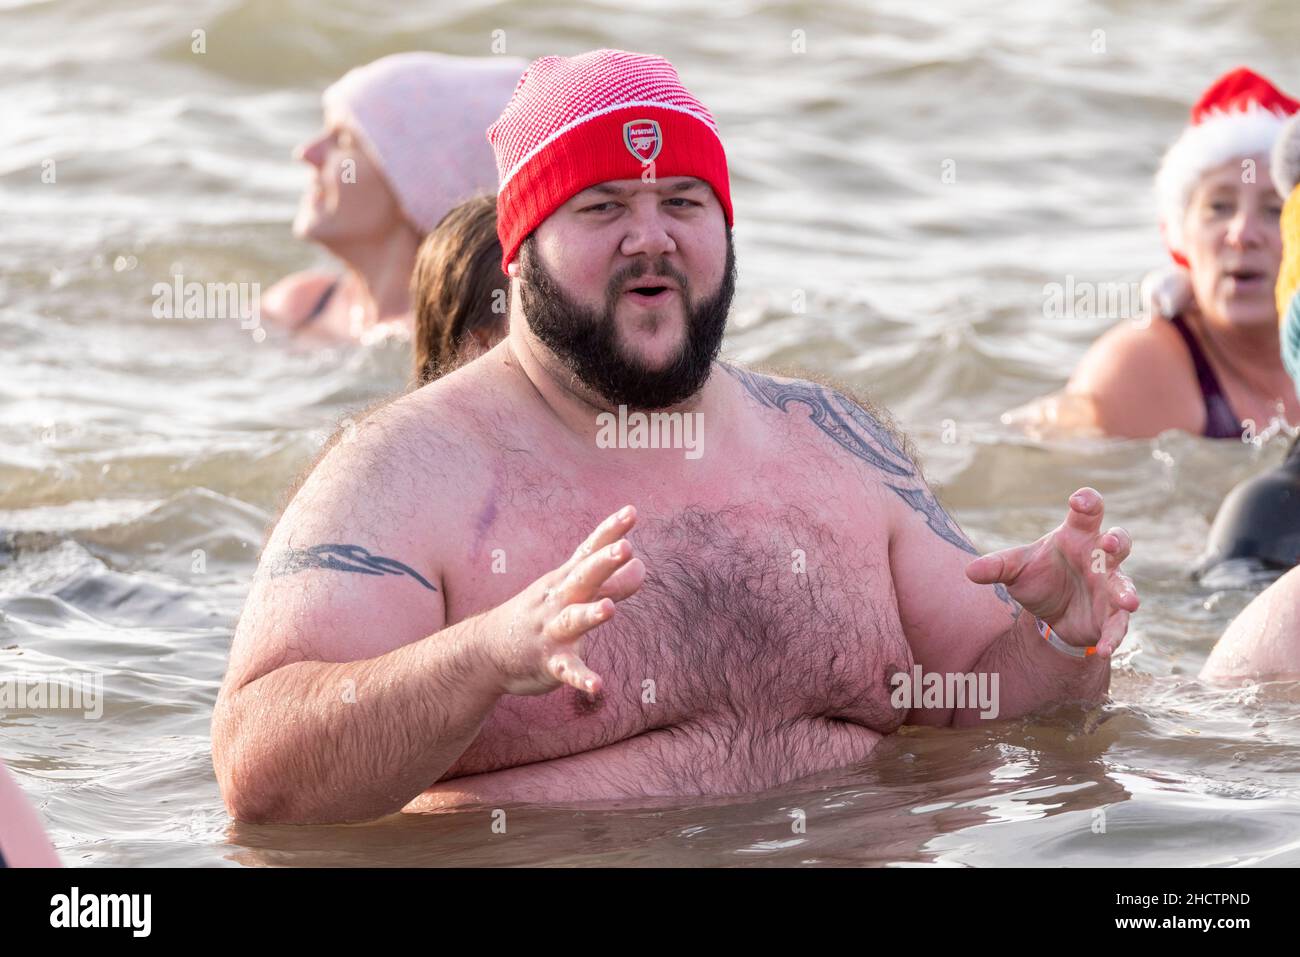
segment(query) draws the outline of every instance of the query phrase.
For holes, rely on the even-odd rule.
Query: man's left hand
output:
[[[1119,647],[1127,631],[1129,616],[1140,604],[1133,582],[1118,569],[1131,552],[1132,539],[1120,526],[1100,533],[1104,512],[1103,498],[1095,489],[1084,487],[1069,497],[1069,511],[1063,524],[1034,543],[993,552],[972,561],[965,570],[972,581],[982,584],[1001,583],[1024,609],[1046,622],[1066,643],[1078,647],[1097,646],[1097,656],[1107,658]]]

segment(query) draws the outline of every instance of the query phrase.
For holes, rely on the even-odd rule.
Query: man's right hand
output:
[[[582,658],[583,640],[588,633],[615,615],[615,603],[636,593],[644,579],[645,567],[624,536],[636,522],[636,509],[629,505],[604,520],[562,566],[544,575],[494,611],[490,655],[499,675],[502,693],[521,695],[543,695],[563,683],[593,695],[602,687],[602,678],[587,667]]]

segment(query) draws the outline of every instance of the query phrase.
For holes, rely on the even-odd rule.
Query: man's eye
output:
[[[1230,203],[1225,201],[1215,201],[1210,204],[1211,211],[1220,215],[1226,214],[1232,212],[1234,206]]]
[[[681,208],[693,207],[702,205],[701,203],[682,197],[673,197],[665,201],[668,203],[673,203],[682,204]]]
[[[617,204],[612,201],[607,201],[601,203],[595,204],[585,207],[580,211],[584,212],[605,212],[617,205]]]

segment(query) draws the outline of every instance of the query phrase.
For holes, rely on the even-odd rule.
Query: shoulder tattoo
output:
[[[723,362],[722,367],[738,381],[749,395],[764,406],[788,413],[793,405],[807,408],[810,422],[852,456],[883,474],[883,483],[924,519],[929,529],[937,536],[968,554],[978,556],[979,552],[938,502],[915,464],[889,429],[858,402],[822,385],[802,380],[784,382]],[[1015,604],[1000,583],[996,588],[999,599]]]
[[[333,543],[303,548],[290,548],[267,559],[266,568],[272,577],[287,575],[310,569],[326,569],[350,573],[376,576],[401,575],[408,576],[430,591],[437,591],[435,586],[411,567],[394,559],[375,555],[360,545]]]

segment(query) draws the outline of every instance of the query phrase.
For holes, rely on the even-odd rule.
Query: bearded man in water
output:
[[[989,673],[999,677],[1001,717],[1102,697],[1137,594],[1119,568],[1132,544],[1122,528],[1102,532],[1103,500],[1090,488],[1073,494],[1064,524],[1034,543],[981,557],[937,502],[903,445],[869,409],[824,385],[763,375],[716,360],[735,283],[726,159],[712,118],[661,58],[605,50],[533,62],[490,134],[500,171],[499,230],[513,293],[508,338],[481,358],[372,414],[321,460],[280,519],[267,546],[238,628],[213,723],[214,764],[232,815],[250,822],[343,822],[468,803],[553,802],[754,791],[866,759],[881,739],[905,723],[944,725],[977,722],[979,706],[897,707],[895,675]],[[702,454],[597,441],[618,408],[698,415],[707,437]]]

